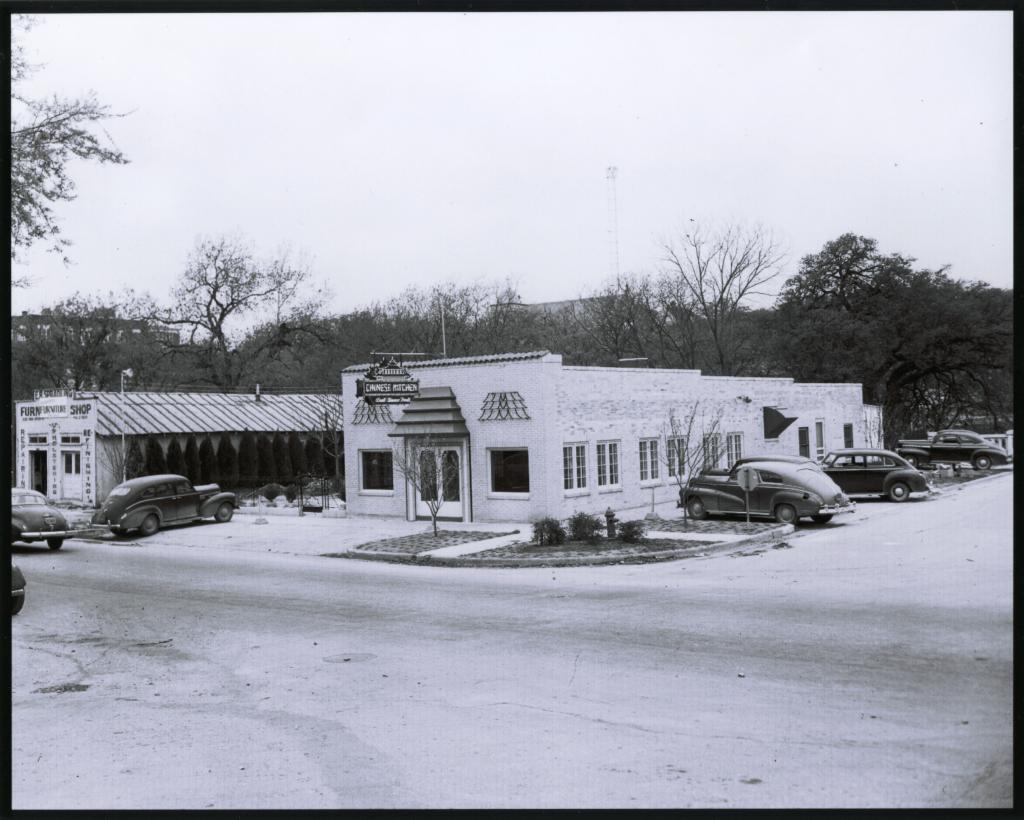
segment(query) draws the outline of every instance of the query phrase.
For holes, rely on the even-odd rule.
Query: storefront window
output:
[[[512,449],[508,450],[490,450],[491,478],[491,488],[492,492],[529,493],[529,464],[528,451],[524,449]]]
[[[361,451],[362,469],[362,490],[394,490],[393,475],[393,464],[391,451]]]

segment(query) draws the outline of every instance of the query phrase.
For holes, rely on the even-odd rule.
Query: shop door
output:
[[[44,450],[30,451],[31,489],[41,493],[47,496],[47,452]]]
[[[439,518],[463,519],[462,490],[462,461],[459,447],[440,447],[438,448],[425,448],[419,452],[419,485],[416,489],[416,516],[431,517],[430,504],[439,498],[440,503],[437,514]]]
[[[61,498],[82,500],[81,452],[65,450],[61,454],[63,466],[63,472],[61,494]]]

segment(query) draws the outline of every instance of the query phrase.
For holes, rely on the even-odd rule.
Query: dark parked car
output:
[[[709,469],[693,480],[687,491],[686,502],[688,515],[696,519],[702,519],[710,513],[724,513],[745,514],[745,494],[737,482],[737,471],[740,466],[750,466],[757,471],[760,484],[749,495],[751,516],[772,517],[783,523],[795,523],[802,517],[809,517],[817,523],[826,523],[836,514],[854,512],[856,507],[835,483],[815,464],[770,458],[763,460],[748,457],[729,470]]]
[[[92,519],[93,524],[108,525],[115,533],[138,529],[142,535],[151,535],[167,524],[185,523],[211,517],[221,523],[230,521],[237,505],[235,493],[221,491],[217,484],[195,486],[186,478],[180,475],[167,474],[135,478],[127,481],[114,488]]]
[[[11,569],[11,610],[12,614],[18,614],[21,610],[24,604],[26,583],[23,575],[17,565],[12,562]]]
[[[877,449],[840,449],[828,453],[823,461],[823,470],[848,494],[883,494],[896,503],[905,501],[912,492],[927,492],[929,488],[926,477],[909,463],[894,452]]]
[[[45,496],[36,491],[20,488],[11,488],[12,519],[11,528],[11,542],[20,541],[27,543],[44,540],[51,549],[59,549],[67,538],[72,537],[75,533],[68,528],[67,520],[63,512],[49,504]]]
[[[948,463],[957,464],[968,461],[975,469],[985,470],[995,465],[1005,465],[1010,461],[1006,451],[974,432],[965,430],[943,430],[935,434],[931,440],[898,440],[895,451],[915,467],[933,463]]]

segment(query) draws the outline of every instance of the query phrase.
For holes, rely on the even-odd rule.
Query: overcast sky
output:
[[[73,293],[135,287],[163,300],[198,237],[239,233],[266,255],[285,245],[309,259],[315,275],[331,283],[337,312],[391,296],[413,283],[515,279],[526,302],[569,299],[598,285],[611,274],[607,166],[617,166],[619,268],[624,272],[656,270],[660,244],[688,220],[764,225],[789,248],[789,275],[801,258],[847,230],[877,239],[882,250],[915,256],[922,267],[950,264],[952,275],[1012,287],[1012,18],[1009,12],[778,13],[402,14],[137,14],[43,15],[24,39],[29,59],[43,65],[26,88],[34,94],[78,95],[91,89],[124,118],[108,123],[109,135],[132,162],[126,166],[74,165],[79,199],[56,208],[75,263],[66,268],[56,255],[33,249],[14,273],[30,273],[34,287],[12,292],[13,310],[34,310]]]

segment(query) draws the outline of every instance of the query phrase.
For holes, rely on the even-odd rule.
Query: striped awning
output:
[[[96,436],[121,435],[122,427],[127,435],[231,432],[281,432],[323,430],[326,426],[341,427],[340,396],[333,394],[261,394],[258,399],[252,394],[203,393],[199,392],[126,392],[122,395],[117,392],[99,392],[92,395],[97,403]]]
[[[394,437],[469,437],[469,432],[453,391],[450,387],[423,387],[417,396],[408,403],[389,436]]]

